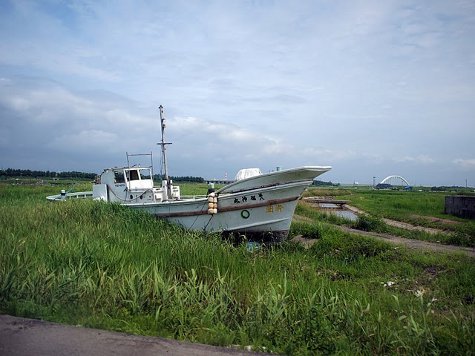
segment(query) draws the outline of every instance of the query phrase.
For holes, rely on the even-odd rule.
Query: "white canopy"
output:
[[[246,168],[244,169],[239,170],[235,177],[235,181],[240,180],[263,174],[259,168]]]

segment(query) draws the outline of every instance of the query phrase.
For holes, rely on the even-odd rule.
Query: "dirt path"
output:
[[[175,355],[192,356],[219,356],[240,355],[244,356],[255,355],[268,355],[263,353],[247,352],[243,350],[183,342],[156,337],[140,336],[108,331],[66,325],[25,318],[14,317],[7,315],[0,315],[0,355],[19,356],[79,355],[124,356],[134,355],[147,356]]]
[[[438,229],[425,227],[421,226],[417,226],[407,223],[389,219],[385,218],[381,219],[388,225],[395,227],[413,231],[421,231],[426,232],[432,234],[448,234],[446,231]]]
[[[402,237],[386,234],[372,232],[368,232],[349,228],[344,226],[333,225],[337,228],[343,231],[350,233],[371,237],[387,242],[404,246],[411,249],[421,249],[440,252],[462,253],[471,257],[475,257],[475,249],[473,248],[460,246],[448,245],[412,239],[402,238]]]
[[[456,225],[461,224],[461,222],[448,219],[435,217],[418,215],[417,214],[413,214],[412,217],[425,220],[428,221],[438,223],[442,223],[448,225]]]

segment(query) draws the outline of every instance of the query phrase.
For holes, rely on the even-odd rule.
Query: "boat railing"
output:
[[[207,195],[181,195],[180,201],[181,200],[193,200],[198,199],[207,198]]]
[[[54,195],[48,196],[45,198],[50,201],[60,201],[70,199],[90,199],[94,196],[92,191],[85,191],[83,192],[73,192]]]

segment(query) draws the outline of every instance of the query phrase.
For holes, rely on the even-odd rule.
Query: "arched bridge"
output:
[[[382,180],[379,184],[383,185],[384,184],[389,184],[393,186],[408,186],[410,185],[408,181],[403,177],[398,175],[390,175]]]

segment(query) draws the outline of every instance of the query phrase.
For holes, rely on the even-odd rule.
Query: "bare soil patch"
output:
[[[312,219],[301,215],[294,214],[293,219],[294,221],[299,222],[312,222]]]
[[[421,219],[436,223],[440,223],[450,225],[454,225],[461,224],[459,223],[461,222],[448,219],[441,218],[429,216],[415,215],[416,214],[410,216],[419,219]]]
[[[309,248],[313,246],[318,240],[319,239],[310,239],[306,238],[301,235],[297,235],[290,240],[292,242],[301,244],[303,246],[308,249]]]

